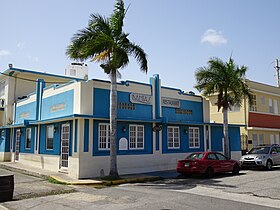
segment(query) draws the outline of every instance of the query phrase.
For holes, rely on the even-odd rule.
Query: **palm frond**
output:
[[[122,34],[123,21],[125,17],[126,12],[124,7],[124,3],[123,0],[117,0],[114,11],[110,18],[110,23],[111,29],[115,37],[117,37]]]

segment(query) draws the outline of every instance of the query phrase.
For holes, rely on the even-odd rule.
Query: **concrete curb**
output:
[[[75,185],[83,185],[108,186],[124,184],[129,183],[139,183],[151,181],[155,181],[163,179],[162,177],[158,176],[149,176],[137,177],[137,175],[134,176],[136,177],[130,178],[122,178],[118,180],[99,180],[101,179],[94,180],[90,180],[88,179],[84,180],[82,179],[78,181],[69,181],[55,175],[47,175],[37,172],[25,170],[25,169],[7,165],[3,164],[0,164],[0,168],[24,174],[29,175],[51,181],[51,179],[55,181],[56,184]]]
[[[58,182],[58,184],[74,185],[103,185],[103,181],[93,180],[79,180],[78,182],[68,181],[65,180],[59,177],[51,175],[52,176],[47,177],[50,178]]]
[[[146,176],[148,177],[143,177],[139,178],[139,177],[123,179],[118,180],[106,181],[102,181],[105,183],[103,184],[109,186],[112,185],[116,185],[130,183],[140,183],[144,182],[153,181],[161,180],[162,178],[163,177],[155,176]]]
[[[118,185],[122,184],[131,183],[138,183],[150,181],[154,181],[161,180],[162,178],[158,176],[147,177],[135,178],[131,178],[115,180],[110,181],[102,180],[81,180],[78,182],[76,182],[66,181],[55,176],[48,176],[51,178],[55,180],[60,184],[73,185],[89,185],[102,186],[100,185],[107,186]]]
[[[0,204],[0,210],[10,210],[4,206]]]
[[[0,164],[0,168],[5,169],[7,170],[16,172],[24,174],[29,175],[36,177],[45,179],[47,180],[49,176],[47,175],[42,174],[37,172],[25,170],[25,169],[15,167],[3,164]]]

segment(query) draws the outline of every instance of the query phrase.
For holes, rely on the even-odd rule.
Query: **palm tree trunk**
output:
[[[110,171],[109,176],[113,178],[117,178],[119,177],[117,167],[117,122],[116,117],[117,119],[117,92],[116,75],[116,71],[112,71],[111,76],[111,82],[110,101]]]
[[[228,110],[227,108],[223,108],[222,113],[223,111],[223,126],[224,142],[224,154],[226,157],[230,157],[229,150],[229,144],[228,129]]]

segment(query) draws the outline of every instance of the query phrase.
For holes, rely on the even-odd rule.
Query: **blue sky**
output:
[[[140,0],[136,1],[125,0],[125,6],[130,5],[125,21],[124,31],[130,33],[130,40],[140,44],[148,55],[148,62],[149,70],[147,74],[141,73],[135,61],[132,57],[129,66],[121,70],[123,80],[133,80],[147,83],[152,75],[159,73],[164,86],[176,87],[186,91],[192,90],[197,92],[193,87],[195,83],[194,73],[197,68],[206,65],[210,57],[218,57],[226,61],[232,55],[237,64],[248,66],[247,78],[256,81],[272,85],[276,85],[275,80],[274,60],[280,57],[280,32],[279,23],[280,1],[274,0],[267,1],[261,0],[210,0]],[[65,50],[73,34],[86,26],[90,13],[97,13],[108,16],[112,13],[115,1],[109,0],[51,0],[46,1],[30,0],[11,0],[1,1],[0,22],[1,31],[0,40],[0,72],[6,70],[10,62],[15,67],[60,74],[64,74],[65,67],[72,61],[65,56]],[[89,66],[89,78],[108,79],[98,64],[87,62]]]

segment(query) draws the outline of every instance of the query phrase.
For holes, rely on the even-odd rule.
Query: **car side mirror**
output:
[[[273,151],[272,153],[273,155],[277,154],[277,152]]]

